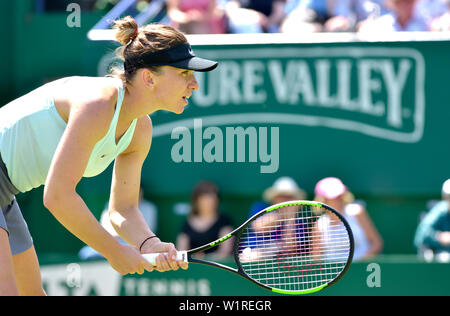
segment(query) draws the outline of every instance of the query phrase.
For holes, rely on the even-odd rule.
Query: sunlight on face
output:
[[[160,72],[156,73],[154,78],[155,82],[155,88],[154,92],[160,109],[169,111],[177,114],[181,114],[189,103],[189,99],[194,91],[198,89],[198,84],[193,71],[169,66],[160,66]]]

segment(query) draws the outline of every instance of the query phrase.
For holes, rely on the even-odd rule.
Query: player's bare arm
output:
[[[80,239],[105,256],[116,270],[122,274],[138,272],[142,274],[143,268],[136,262],[139,254],[123,246],[100,225],[83,200],[76,191],[76,186],[80,181],[86,168],[91,152],[95,145],[106,133],[114,112],[114,107],[117,97],[112,89],[110,94],[106,93],[89,99],[72,102],[66,130],[63,135],[53,158],[45,186],[44,193],[44,204],[61,224]],[[124,260],[118,256],[130,258],[130,260]]]
[[[149,116],[144,116],[138,120],[133,139],[127,149],[117,157],[114,166],[109,211],[110,219],[113,226],[120,236],[131,245],[133,245],[143,253],[167,252],[168,256],[161,255],[158,259],[158,265],[154,268],[159,271],[176,270],[180,267],[187,270],[187,264],[183,262],[178,263],[171,258],[176,254],[176,250],[173,244],[161,242],[154,232],[152,232],[146,223],[139,209],[139,193],[141,181],[141,173],[143,164],[149,152],[151,146],[152,128],[152,123]]]

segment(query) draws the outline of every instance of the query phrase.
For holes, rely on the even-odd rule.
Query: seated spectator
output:
[[[371,20],[379,17],[387,12],[383,4],[384,0],[335,0],[331,10],[332,16],[324,23],[324,31],[329,32],[355,32],[359,27],[360,23],[366,20]]]
[[[420,12],[415,9],[417,0],[387,0],[387,8],[390,9],[390,12],[374,20],[365,22],[358,30],[361,33],[367,35],[383,35],[390,32],[397,32],[406,31],[410,32],[417,31],[429,31],[429,24],[425,16]]]
[[[440,15],[433,17],[431,22],[430,25],[430,30],[433,31],[450,31],[450,0],[442,0],[442,3],[444,3],[446,7],[445,6],[445,11],[440,14]]]
[[[305,191],[298,186],[294,179],[287,177],[281,177],[274,182],[274,184],[263,192],[263,199],[268,202],[272,204],[276,204],[293,200],[302,200],[306,199],[306,195]]]
[[[427,20],[431,21],[436,18],[446,13],[447,9],[447,4],[448,0],[417,0],[417,5],[416,3],[415,9],[418,13],[425,17]]]
[[[226,12],[229,30],[232,33],[277,33],[281,22],[285,16],[284,8],[286,0],[229,0],[226,5]]]
[[[256,202],[252,205],[250,210],[249,217],[254,215],[265,208],[275,204],[286,202],[294,200],[306,200],[306,195],[305,191],[298,186],[294,179],[285,176],[277,179],[272,186],[266,189],[263,193],[263,201]],[[267,223],[271,221],[267,219],[271,216],[265,215],[264,222]],[[258,224],[258,219],[253,224],[255,230],[257,230]]]
[[[316,184],[315,191],[315,200],[326,204],[339,211],[347,221],[352,231],[355,243],[353,260],[355,261],[367,259],[378,254],[382,251],[383,243],[382,239],[370,218],[364,207],[361,203],[355,203],[353,195],[341,181],[339,178],[329,177],[321,180]]]
[[[181,31],[188,34],[221,34],[226,32],[226,24],[223,10],[220,9],[215,0],[167,0],[167,11],[172,25]]]
[[[257,258],[264,240],[268,238],[272,240],[276,240],[284,250],[301,251],[307,251],[308,245],[303,241],[306,240],[303,232],[305,228],[301,222],[292,222],[293,228],[287,230],[279,220],[281,216],[285,215],[289,212],[294,211],[295,213],[296,208],[291,209],[285,206],[282,213],[278,212],[269,212],[255,220],[252,223],[246,240],[241,240],[241,247],[248,247],[252,248],[252,255],[253,259]],[[287,177],[281,177],[274,182],[274,184],[263,192],[263,197],[264,201],[255,202],[251,207],[249,216],[252,216],[267,207],[276,204],[296,200],[302,200],[306,199],[306,193],[297,184],[294,179]],[[267,227],[271,228],[267,233]],[[295,244],[293,240],[299,241]],[[279,229],[272,229],[277,226]]]
[[[145,220],[151,231],[156,232],[157,230],[157,209],[155,205],[151,202],[145,199],[143,191],[141,187],[139,204],[139,208]],[[110,221],[108,212],[109,208],[109,203],[107,203],[101,215],[100,222],[103,227],[108,232],[123,244],[127,244],[117,233],[113,227]],[[99,259],[105,258],[101,254],[89,246],[86,245],[80,250],[78,255],[80,259],[84,260]]]
[[[420,254],[424,254],[427,250],[431,251],[432,257],[434,257],[440,261],[449,261],[450,253],[450,178],[442,185],[442,200],[434,205],[430,211],[425,216],[419,224],[414,239],[414,243]]]
[[[331,4],[334,0],[288,0],[286,7],[286,16],[280,28],[281,33],[285,33],[298,34],[320,32],[324,31],[324,25],[331,15]]]
[[[187,219],[182,228],[182,231],[177,238],[177,248],[180,250],[188,250],[202,246],[227,234],[232,231],[232,223],[229,217],[223,214],[219,210],[219,194],[217,186],[213,183],[206,181],[202,181],[196,185],[193,191],[191,201],[192,207]],[[215,257],[215,259],[220,259],[232,254],[232,242],[229,241],[221,244],[217,247],[206,250],[202,255],[206,254]]]
[[[298,186],[294,179],[287,177],[281,177],[275,181],[273,185],[265,190],[262,196],[264,201],[258,201],[252,204],[250,209],[249,218],[265,208],[270,206],[276,204],[293,200],[302,200],[306,199],[306,195],[305,191]]]

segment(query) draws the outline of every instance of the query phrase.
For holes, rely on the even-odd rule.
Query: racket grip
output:
[[[152,253],[148,254],[143,254],[142,256],[150,263],[155,266],[156,266],[156,258],[162,253]],[[187,251],[178,251],[177,254],[176,259],[177,261],[181,261],[188,262],[187,257]],[[163,253],[166,255],[169,253]]]

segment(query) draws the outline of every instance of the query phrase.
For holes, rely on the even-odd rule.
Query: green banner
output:
[[[207,178],[219,182],[229,193],[248,194],[259,194],[279,175],[289,175],[297,179],[309,192],[320,178],[331,175],[341,177],[354,192],[361,194],[408,195],[426,195],[438,193],[450,170],[448,163],[450,148],[442,144],[446,121],[450,115],[449,101],[450,93],[445,87],[450,75],[442,70],[450,66],[448,41],[370,43],[366,42],[301,44],[206,45],[195,47],[198,55],[219,60],[220,66],[213,72],[196,74],[199,85],[183,114],[177,115],[160,111],[152,115],[154,127],[153,145],[144,169],[146,178],[156,194],[188,193],[198,179]]]

